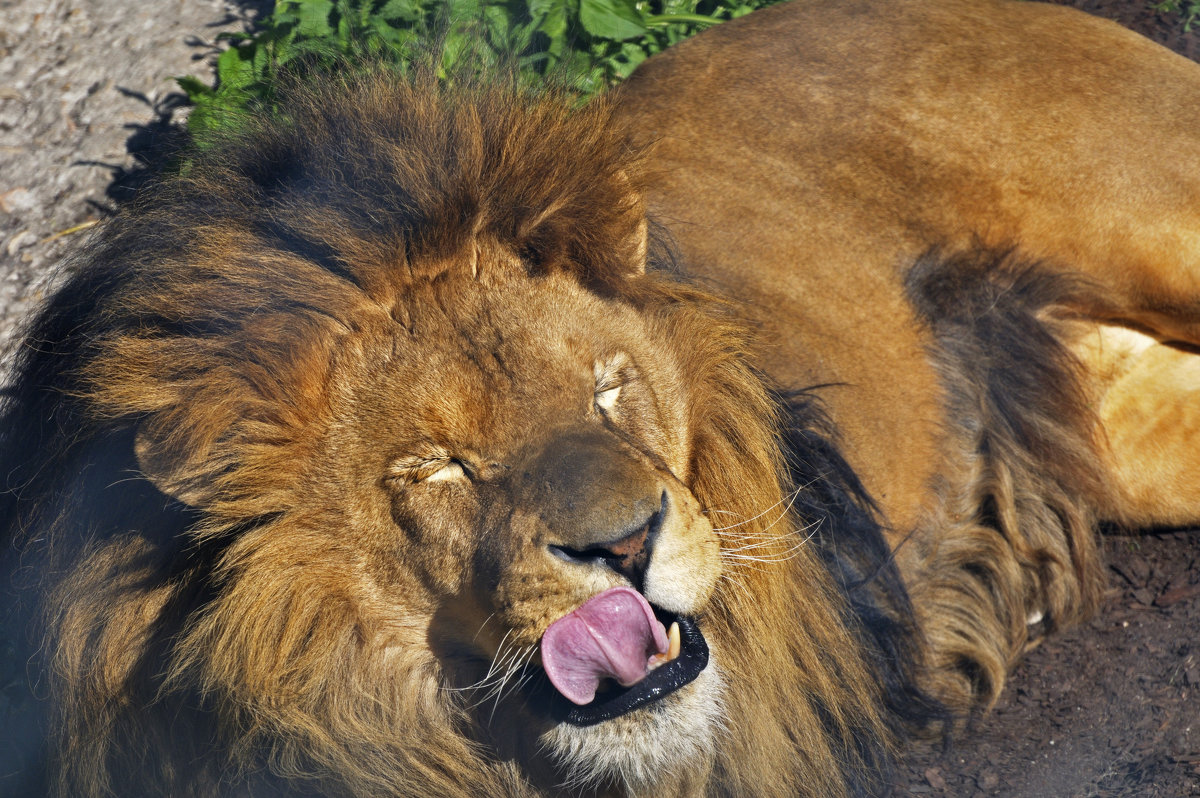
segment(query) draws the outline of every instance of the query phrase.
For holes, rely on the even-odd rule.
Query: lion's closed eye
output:
[[[602,390],[598,388],[594,395],[594,401],[596,408],[602,412],[608,413],[614,410],[619,399],[622,386],[618,385],[617,386],[606,388]]]
[[[616,411],[623,387],[634,378],[632,361],[628,355],[621,351],[603,360],[597,360],[594,365],[595,385],[593,399],[593,405],[597,412],[604,414],[611,414]]]
[[[402,457],[393,461],[388,468],[387,479],[407,485],[421,483],[447,482],[465,479],[470,475],[462,461],[446,455],[430,457]]]

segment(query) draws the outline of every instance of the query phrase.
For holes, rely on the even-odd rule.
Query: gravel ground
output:
[[[214,38],[222,31],[241,30],[263,4],[213,0],[0,0],[0,348],[11,339],[15,324],[44,293],[54,265],[77,244],[80,237],[130,191],[143,161],[168,144],[181,97],[172,77],[190,74],[210,77]]]
[[[999,705],[947,750],[926,743],[915,746],[897,790],[903,795],[1043,797],[1088,796],[1200,796],[1200,725],[1200,664],[1200,550],[1195,533],[1170,532],[1145,536],[1107,538],[1113,585],[1105,610],[1095,620],[1044,643],[1019,665]],[[210,77],[214,38],[222,31],[241,30],[270,4],[266,0],[0,0],[0,347],[11,338],[15,324],[46,291],[53,268],[99,220],[135,188],[143,165],[171,146],[180,98],[171,77],[188,74]],[[1200,38],[1182,32],[1176,19],[1153,14],[1145,0],[1070,0],[1066,3],[1114,18],[1197,60],[1200,55]]]

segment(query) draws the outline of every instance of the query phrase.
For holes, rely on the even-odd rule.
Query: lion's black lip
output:
[[[598,695],[592,702],[583,706],[573,705],[561,696],[556,695],[554,715],[563,722],[582,727],[595,725],[621,716],[659,700],[694,681],[705,668],[709,660],[709,648],[694,619],[680,616],[667,619],[667,623],[678,622],[681,635],[681,654],[674,660],[655,669],[639,682],[627,688],[615,688]]]

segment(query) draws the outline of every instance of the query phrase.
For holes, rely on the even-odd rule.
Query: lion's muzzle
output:
[[[526,487],[520,504],[534,508],[540,526],[533,543],[549,556],[567,579],[598,580],[607,572],[644,595],[653,605],[681,615],[696,615],[709,597],[717,574],[717,542],[709,523],[688,490],[662,462],[629,444],[623,437],[603,428],[591,426],[556,434],[519,472]],[[616,583],[594,582],[584,597]]]
[[[534,540],[560,577],[586,588],[578,605],[547,626],[540,643],[542,666],[562,705],[556,713],[573,725],[590,725],[623,715],[669,694],[693,681],[708,664],[708,647],[693,617],[711,593],[716,556],[712,530],[687,490],[664,465],[609,430],[594,426],[557,433],[522,469],[522,478],[531,488],[524,500],[537,508],[540,529]]]
[[[640,591],[658,537],[671,508],[667,489],[653,467],[605,430],[584,430],[556,437],[537,457],[529,472],[538,488],[532,499],[544,521],[547,549],[560,560],[583,565],[600,564],[614,571]]]

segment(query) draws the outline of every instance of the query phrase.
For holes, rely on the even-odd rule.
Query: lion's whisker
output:
[[[487,625],[495,616],[495,612],[493,612],[483,621],[473,637],[472,638],[472,642],[476,641],[483,630]]]
[[[725,527],[714,527],[714,531],[719,533],[752,523],[770,513],[774,510],[782,505],[786,505],[783,511],[780,515],[781,518],[787,515],[800,493],[803,487],[798,487],[787,496],[780,499],[754,516]],[[773,526],[779,520],[777,519],[769,526]]]
[[[537,648],[536,644],[532,644],[516,650],[507,665],[504,675],[490,695],[494,699],[491,712],[489,716],[489,723],[492,721],[500,703],[505,697],[519,688],[519,680],[513,680],[514,675],[524,672],[532,657],[533,653]],[[484,701],[488,700],[486,696]]]
[[[793,536],[791,534],[766,537],[747,536],[743,539],[754,541],[746,544],[721,549],[723,552],[732,553],[770,548],[786,541]]]
[[[532,644],[525,647],[519,657],[515,658],[508,675],[508,679],[510,682],[507,692],[511,692],[517,689],[526,676],[530,664],[537,649],[537,644]]]
[[[445,691],[462,693],[471,692],[476,692],[486,687],[491,688],[494,680],[499,676],[499,672],[507,658],[512,655],[513,648],[507,647],[507,641],[513,630],[509,629],[503,637],[483,677],[471,684],[463,687],[445,687]]]
[[[816,535],[818,524],[814,523],[800,529],[788,535],[777,536],[755,543],[728,549],[721,549],[720,554],[721,558],[742,569],[746,562],[773,564],[788,561],[798,556],[800,552]],[[750,554],[746,552],[769,548],[775,544],[785,540],[802,531],[810,531],[804,537],[796,541],[783,550],[766,554]]]
[[[753,597],[748,588],[739,581],[737,577],[737,573],[727,571],[720,575],[719,580],[727,583],[739,590],[748,601],[752,601]]]
[[[506,649],[505,647],[509,637],[514,630],[510,628],[501,639],[496,652],[482,681],[488,680],[497,670],[497,664]]]

